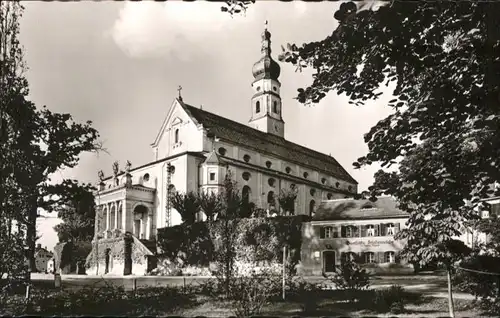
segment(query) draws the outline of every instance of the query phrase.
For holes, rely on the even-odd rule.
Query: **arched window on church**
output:
[[[177,144],[179,141],[179,129],[176,129],[174,135],[175,143]]]
[[[260,111],[260,101],[257,101],[256,104],[256,113],[259,113]]]
[[[278,112],[277,101],[274,101],[273,104],[273,112],[277,114]]]
[[[250,202],[251,188],[247,185],[243,187],[242,192],[242,198],[244,203],[248,204]]]
[[[315,200],[311,200],[309,206],[309,215],[312,216],[314,215],[315,211]]]
[[[269,191],[267,197],[267,202],[270,207],[272,206],[273,208],[275,205],[275,198],[274,193],[273,191]]]

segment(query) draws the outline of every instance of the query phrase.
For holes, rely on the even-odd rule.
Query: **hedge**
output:
[[[237,235],[235,248],[237,252],[236,258],[247,261],[256,262],[282,262],[282,254],[283,246],[286,245],[290,251],[288,263],[291,269],[295,268],[300,259],[300,251],[302,240],[302,223],[310,221],[310,217],[305,215],[281,216],[271,218],[245,218],[232,220],[231,222],[236,222],[235,226]],[[204,222],[198,222],[191,224],[182,224],[170,227],[158,229],[158,244],[164,256],[173,262],[180,261],[185,265],[200,266],[207,266],[214,258],[215,247],[220,245],[221,227],[221,220],[210,223]]]

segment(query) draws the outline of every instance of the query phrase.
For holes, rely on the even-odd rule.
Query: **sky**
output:
[[[178,85],[182,86],[182,95],[185,102],[242,123],[247,123],[251,113],[252,79],[252,66],[260,57],[261,37],[266,19],[272,36],[273,55],[276,61],[282,45],[322,40],[336,28],[336,21],[332,16],[341,3],[335,2],[303,3],[299,2],[258,1],[247,10],[246,14],[232,17],[220,11],[221,3],[171,1],[164,2],[24,2],[25,10],[21,23],[20,40],[25,49],[25,59],[29,68],[26,75],[30,85],[30,99],[40,107],[46,105],[51,111],[70,113],[77,122],[91,120],[98,131],[107,151],[99,154],[83,154],[77,168],[57,172],[51,179],[54,183],[66,178],[95,183],[100,169],[110,175],[112,163],[117,159],[123,167],[128,159],[136,167],[153,160],[152,143],[177,93]],[[302,105],[294,99],[298,88],[305,87],[312,82],[311,71],[297,72],[292,65],[280,63],[282,69],[280,78],[286,139],[332,156],[359,182],[359,191],[365,190],[371,183],[378,166],[355,170],[351,164],[368,151],[362,137],[371,127],[392,112],[386,105],[391,96],[389,91],[379,99],[360,107],[349,105],[347,97],[332,92],[318,104],[311,107]],[[38,230],[41,235],[40,243],[52,249],[58,240],[52,227],[60,221],[53,213],[44,214],[48,217],[38,219]]]

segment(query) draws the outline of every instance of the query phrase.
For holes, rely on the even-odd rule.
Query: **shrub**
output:
[[[404,288],[398,285],[392,285],[391,287],[382,289],[374,290],[372,294],[373,297],[367,299],[371,304],[371,308],[378,312],[382,313],[389,312],[396,313],[400,313],[404,311],[404,304],[406,292],[405,292]]]
[[[235,277],[231,284],[230,290],[231,292],[231,301],[236,317],[248,317],[260,314],[264,305],[270,301],[273,296],[279,291],[280,281],[280,277],[273,273],[265,272],[257,273],[253,272],[250,276],[241,276]]]
[[[319,299],[319,295],[322,291],[320,286],[318,284],[307,282],[302,278],[300,278],[291,282],[290,287],[287,293],[288,297],[286,298],[289,299],[300,302],[303,312],[307,313],[312,311],[317,308],[317,303]]]
[[[344,261],[334,274],[329,276],[324,273],[323,276],[333,282],[337,290],[345,291],[348,297],[353,301],[360,298],[361,294],[360,292],[368,288],[370,283],[369,280],[369,274],[354,261]]]

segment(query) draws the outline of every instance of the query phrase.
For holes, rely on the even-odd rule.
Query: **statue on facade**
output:
[[[112,166],[113,170],[114,177],[115,183],[115,185],[118,185],[119,183],[118,179],[119,169],[119,165],[118,161],[115,161]]]
[[[100,182],[102,182],[104,179],[105,178],[104,173],[102,170],[99,170],[98,173],[98,177]]]
[[[129,174],[131,170],[131,165],[132,165],[130,161],[128,159],[125,166],[125,170],[127,174]]]
[[[104,172],[101,170],[98,171],[99,186],[99,190],[104,190],[104,185],[105,187],[104,181],[105,175],[104,177]]]

